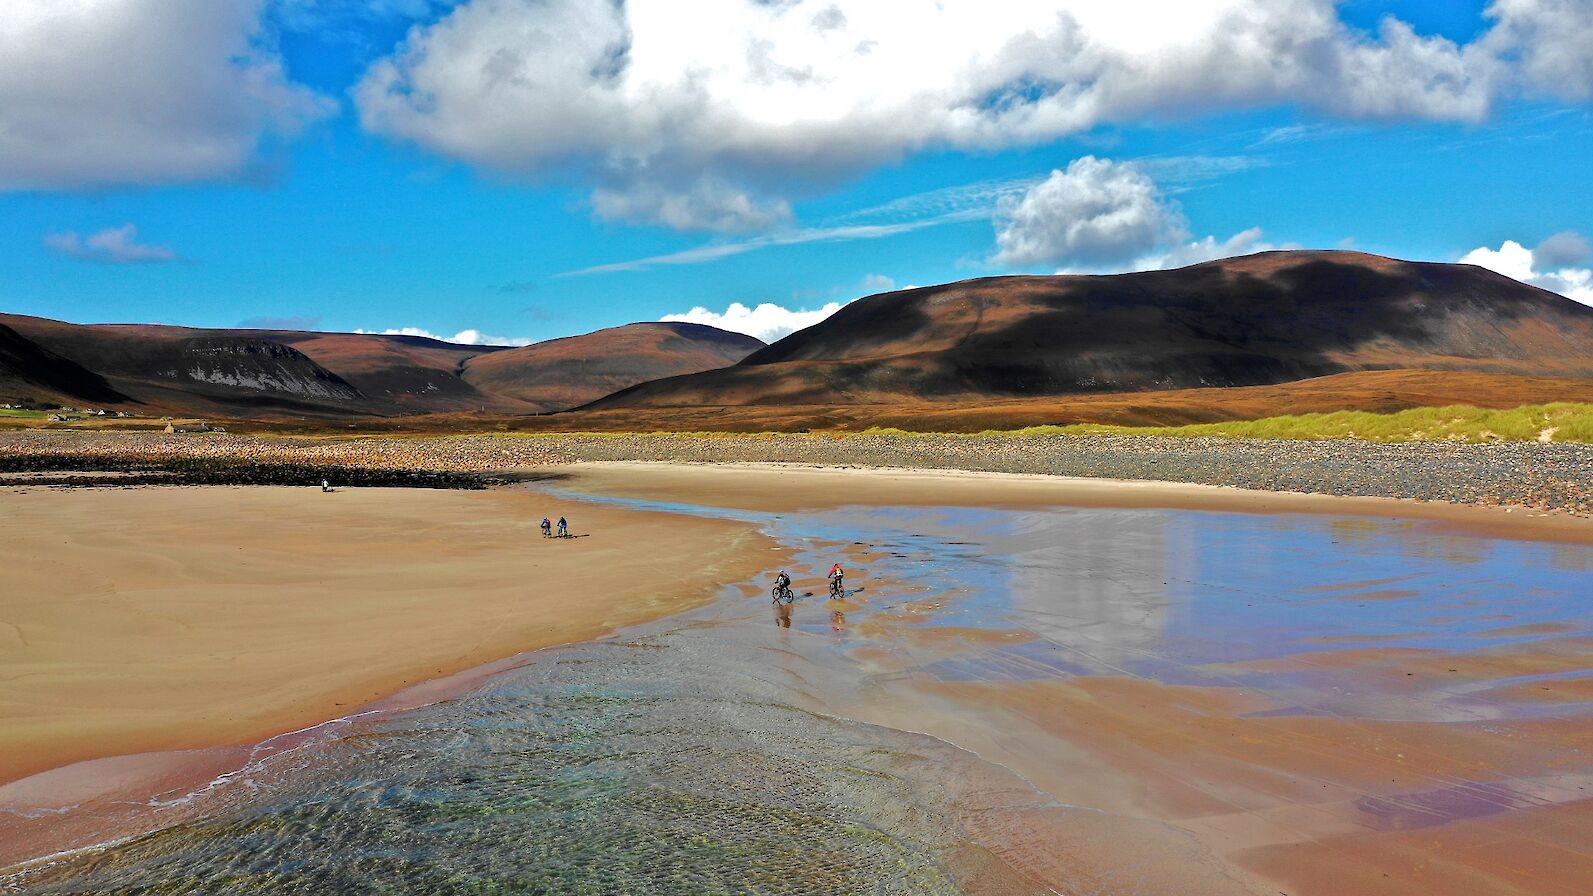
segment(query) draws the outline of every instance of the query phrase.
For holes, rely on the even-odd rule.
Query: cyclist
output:
[[[549,518],[544,517],[540,524],[541,533],[544,538],[552,537],[552,524]]]
[[[564,538],[569,536],[567,519],[561,516],[557,523],[558,537]]]
[[[773,592],[775,602],[791,603],[794,599],[794,595],[790,589],[791,579],[788,573],[782,569],[778,574],[775,580]]]
[[[828,575],[830,582],[830,594],[832,598],[845,597],[844,582],[844,571],[840,563],[835,563],[832,567]]]

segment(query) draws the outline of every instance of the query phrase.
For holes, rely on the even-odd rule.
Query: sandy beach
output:
[[[998,3],[726,0],[712,4],[539,0],[0,0],[0,387],[0,896],[1593,896],[1593,25],[1593,0]]]
[[[582,505],[579,514],[526,491],[465,492],[418,489],[348,489],[325,495],[312,488],[142,488],[0,491],[0,741],[0,783],[83,760],[128,754],[245,744],[331,719],[422,681],[458,673],[524,651],[588,638],[710,600],[721,584],[752,576],[764,544],[749,525]],[[543,540],[536,524],[569,511],[575,538]]]
[[[317,807],[311,821],[267,825],[295,852],[307,835],[305,881],[348,886],[345,856],[413,850],[422,874],[466,832],[458,858],[540,881],[562,866],[509,847],[530,835],[598,864],[633,886],[674,861],[713,861],[721,882],[772,872],[744,850],[749,834],[797,815],[826,838],[802,849],[801,874],[945,873],[946,893],[1177,892],[1196,894],[1572,894],[1591,871],[1587,715],[1593,636],[1580,596],[1593,571],[1593,520],[1567,514],[1386,499],[1259,492],[1219,486],[947,471],[601,462],[548,467],[531,483],[482,491],[251,488],[15,489],[5,492],[3,647],[12,676],[0,691],[7,779],[80,761],[0,787],[15,806],[68,805],[106,776],[120,778],[120,799],[226,774],[255,754],[169,751],[260,742],[406,691],[396,713],[335,731],[280,773],[275,809],[219,802],[220,831],[173,815],[171,833],[109,852],[99,874],[163,880],[227,842],[250,862],[260,848],[251,817]],[[29,843],[11,859],[98,841],[105,820],[81,812],[18,822]],[[764,576],[777,564],[793,570],[801,598],[771,625]],[[852,571],[847,599],[823,601],[823,572],[838,558]],[[544,543],[534,523],[564,511],[584,537]],[[555,643],[569,645],[494,667],[491,661]],[[371,800],[400,813],[371,826]],[[637,817],[656,822],[635,851]],[[678,831],[704,827],[712,847]],[[883,836],[902,851],[874,856]],[[460,820],[436,827],[442,806]]]

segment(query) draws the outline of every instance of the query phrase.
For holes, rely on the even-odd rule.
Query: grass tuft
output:
[[[1022,435],[1131,435],[1311,440],[1352,438],[1385,442],[1424,441],[1454,441],[1471,442],[1512,441],[1593,442],[1593,404],[1561,402],[1496,410],[1464,405],[1415,408],[1392,413],[1353,411],[1279,416],[1254,420],[1158,427],[1140,427],[1093,424],[1030,427],[1007,432]]]

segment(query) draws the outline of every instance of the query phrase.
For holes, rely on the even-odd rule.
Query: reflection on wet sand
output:
[[[216,822],[173,830],[85,867],[60,868],[41,882],[43,892],[109,881],[233,880],[259,892],[344,883],[349,857],[370,862],[379,880],[448,888],[427,870],[442,862],[477,883],[663,892],[1244,894],[1581,893],[1593,873],[1593,627],[1593,548],[1476,539],[1399,521],[1151,510],[856,507],[755,517],[784,547],[778,558],[802,582],[820,581],[837,555],[845,557],[851,595],[773,606],[774,634],[752,584],[717,605],[612,641],[554,650],[465,700],[366,725]],[[261,859],[262,844],[291,852],[292,859]]]
[[[857,531],[897,531],[880,543],[882,574],[900,574],[912,593],[850,614],[859,637],[837,646],[871,673],[849,699],[828,695],[844,714],[940,736],[1013,769],[1063,804],[1091,807],[1114,818],[1163,819],[1096,846],[1127,864],[1192,835],[1242,893],[1576,892],[1593,873],[1593,788],[1590,618],[1585,605],[1593,577],[1581,572],[1593,550],[1440,535],[1400,523],[1296,517],[1271,518],[1156,511],[1046,511],[908,515],[850,510]],[[1516,842],[1536,864],[1490,861],[1460,845],[1493,836]],[[914,530],[940,539],[953,530],[970,543],[944,555],[908,538]],[[1055,844],[1026,842],[1008,859],[1025,868]],[[1390,838],[1420,828],[1426,838],[1389,861]],[[1058,868],[1047,886],[1076,887],[1078,869]]]

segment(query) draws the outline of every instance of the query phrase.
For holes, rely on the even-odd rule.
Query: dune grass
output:
[[[842,439],[859,436],[930,437],[992,435],[1033,436],[1064,435],[1125,435],[1180,437],[1215,437],[1294,440],[1360,439],[1384,442],[1423,441],[1491,442],[1496,441],[1537,441],[1593,444],[1593,404],[1560,402],[1522,406],[1502,410],[1463,405],[1415,408],[1391,413],[1348,411],[1277,416],[1259,419],[1170,426],[1135,426],[1089,423],[1035,426],[1013,429],[990,429],[976,434],[906,430],[894,427],[870,427],[861,431],[825,430],[812,432],[656,431],[551,431],[511,432],[511,436],[534,439],[573,436],[616,439],[643,436],[729,439],[783,437]]]
[[[1135,426],[1093,423],[1046,425],[959,433],[905,430],[893,427],[871,427],[860,431],[840,429],[796,432],[676,431],[552,431],[396,432],[337,432],[285,433],[268,428],[241,428],[232,431],[242,434],[284,436],[309,441],[343,441],[504,436],[534,440],[576,436],[599,439],[654,437],[727,439],[800,438],[839,440],[860,436],[932,437],[1102,435],[1310,440],[1355,439],[1383,442],[1426,441],[1490,442],[1499,441],[1533,441],[1567,443],[1593,443],[1593,403],[1556,402],[1500,410],[1461,405],[1416,408],[1390,413],[1351,411],[1277,416],[1259,419],[1170,426]],[[52,412],[0,409],[0,430],[39,423]],[[89,428],[118,428],[138,423],[160,426],[164,421],[109,421]]]
[[[1513,441],[1593,442],[1593,404],[1563,402],[1523,406],[1502,410],[1463,405],[1415,408],[1391,413],[1352,411],[1279,416],[1254,420],[1158,427],[1142,427],[1089,424],[1031,427],[1008,432],[1025,435],[1132,435],[1311,440],[1356,438],[1372,441],[1457,441],[1468,442]]]

